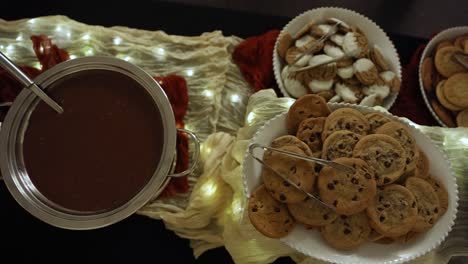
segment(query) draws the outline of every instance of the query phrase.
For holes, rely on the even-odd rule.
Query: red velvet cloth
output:
[[[232,56],[233,60],[239,67],[245,79],[254,87],[255,91],[272,87],[275,83],[274,76],[272,68],[273,68],[272,55],[276,39],[280,31],[278,30],[271,30],[261,35],[250,37],[241,42],[235,49]]]
[[[59,63],[70,59],[69,54],[63,49],[58,48],[50,39],[43,35],[31,36],[34,51],[39,61],[42,66],[42,70],[25,66],[20,67],[29,77],[34,78],[43,71],[48,69]],[[184,128],[184,119],[188,106],[188,98],[187,85],[184,78],[176,75],[170,75],[165,77],[157,77],[155,78],[161,85],[168,97],[174,112],[177,128]],[[0,67],[0,102],[12,102],[22,89],[22,85]],[[189,164],[188,141],[186,135],[182,134],[177,134],[177,160],[175,172],[180,172],[186,170]],[[179,193],[188,191],[189,187],[187,177],[173,178],[159,197],[169,197]],[[6,113],[5,109],[0,110],[0,121],[2,121]]]
[[[257,90],[274,87],[278,94],[281,94],[277,88],[277,84],[274,82],[274,78],[272,64],[272,56],[275,42],[279,32],[278,30],[271,30],[264,34],[258,36],[250,37],[241,42],[235,49],[233,55],[233,59],[239,68],[246,80]],[[420,57],[425,45],[421,45],[415,52],[412,57],[409,64],[404,67],[402,75],[402,87],[395,103],[389,111],[398,116],[406,117],[415,122],[422,125],[439,125],[432,116],[426,106],[420,92],[418,78],[418,67]]]

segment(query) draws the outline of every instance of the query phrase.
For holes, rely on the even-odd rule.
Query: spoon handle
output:
[[[59,105],[51,98],[38,86],[7,57],[0,51],[0,66],[13,76],[17,80],[25,87],[29,89],[48,105],[52,108],[59,113],[63,113],[63,108]]]

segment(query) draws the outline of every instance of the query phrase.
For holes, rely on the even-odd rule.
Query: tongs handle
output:
[[[249,146],[249,153],[252,154],[254,149],[257,148],[261,148],[265,150],[268,150],[273,151],[297,158],[302,160],[314,162],[318,163],[322,165],[326,165],[336,169],[339,170],[343,171],[347,173],[355,173],[355,172],[354,168],[335,162],[328,160],[313,157],[302,155],[292,152],[283,150],[254,143]]]
[[[273,168],[261,159],[255,156],[253,152],[255,148],[261,148],[265,150],[275,151],[287,155],[292,156],[296,158],[308,161],[316,162],[325,165],[331,166],[335,168],[349,172],[354,173],[354,168],[346,166],[345,165],[330,161],[311,157],[299,155],[295,153],[278,149],[277,148],[269,147],[254,143],[249,146],[249,153],[254,159],[260,163],[266,168],[277,175],[292,186],[305,194],[310,198],[314,199],[322,205],[334,211],[335,211],[335,208],[323,202],[319,198],[303,189],[287,177],[278,172]]]

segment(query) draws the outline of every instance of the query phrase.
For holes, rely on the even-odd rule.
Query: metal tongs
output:
[[[291,65],[293,65],[298,61],[304,56],[308,54],[313,50],[319,45],[325,41],[330,37],[337,32],[338,28],[339,25],[343,23],[340,21],[339,21],[332,26],[328,32],[321,37],[310,47],[296,58]]]
[[[347,173],[355,173],[355,168],[351,167],[335,162],[327,160],[306,156],[295,153],[288,151],[283,150],[254,143],[249,146],[249,153],[254,159],[260,163],[266,168],[274,173],[280,177],[291,185],[305,194],[309,197],[317,201],[324,206],[333,210],[335,210],[334,208],[320,200],[321,199],[312,194],[306,191],[292,181],[287,177],[278,172],[273,168],[262,160],[254,155],[254,149],[259,148],[266,150],[277,152],[282,154],[303,160],[329,166],[338,170],[343,171]]]

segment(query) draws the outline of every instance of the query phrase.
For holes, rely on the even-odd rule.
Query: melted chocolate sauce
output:
[[[164,127],[160,113],[151,97],[140,84],[123,74],[107,70],[86,70],[65,77],[51,84],[48,92],[64,109],[64,114],[58,114],[41,101],[32,113],[24,136],[23,155],[26,168],[33,184],[48,199],[65,208],[85,212],[94,212],[111,210],[124,204],[137,194],[151,178],[160,160],[164,141],[163,134]]]

